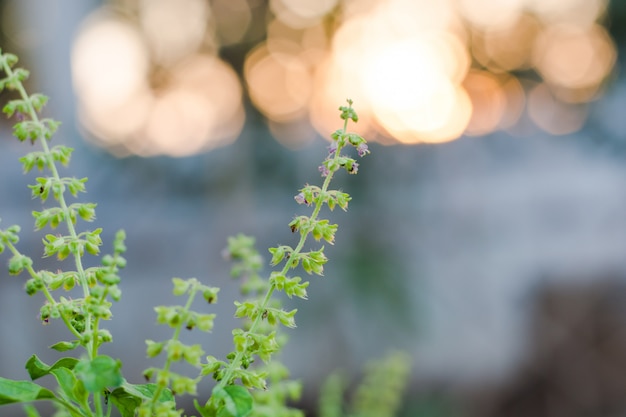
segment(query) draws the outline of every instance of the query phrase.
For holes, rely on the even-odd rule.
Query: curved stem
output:
[[[229,364],[223,377],[216,386],[215,389],[220,389],[230,384],[236,369],[240,368],[242,360],[249,347],[249,338],[247,338],[243,349],[237,352],[234,358]],[[266,293],[260,305],[259,311],[264,311],[268,304],[276,288],[274,284],[271,284]],[[308,230],[302,234],[298,243],[291,254],[291,256],[297,255],[301,252],[311,230]],[[324,203],[321,198],[315,202],[315,206],[313,212],[309,218],[311,223],[316,220]],[[246,335],[254,333],[262,319],[262,314],[258,312],[249,329],[246,331]],[[335,171],[331,170],[326,177],[321,189],[320,195],[324,195],[327,191]],[[290,268],[290,263],[286,261],[279,275],[285,275]],[[342,147],[340,144],[335,152],[333,159],[336,160],[339,158]],[[346,119],[342,130],[344,134],[347,132],[348,119]]]

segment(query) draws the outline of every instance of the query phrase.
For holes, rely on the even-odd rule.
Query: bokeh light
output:
[[[96,103],[105,108],[115,107],[127,101],[129,97],[147,86],[147,78],[149,66],[149,58],[140,33],[134,26],[108,13],[99,13],[86,22],[83,30],[74,45],[72,59],[74,88],[80,93],[80,98],[87,103],[92,104]]]
[[[270,0],[270,9],[276,17],[278,19],[292,27],[297,28],[304,28],[312,25],[318,22],[328,14],[337,4],[339,0],[318,0],[314,1],[306,0]]]
[[[286,47],[284,52],[271,52],[266,44],[261,44],[247,56],[244,73],[248,86],[250,97],[259,110],[269,118],[276,121],[289,121],[297,118],[305,114],[312,89],[312,79],[306,64],[298,55],[288,52]]]
[[[74,81],[83,126],[98,142],[120,155],[131,153],[146,155],[165,154],[179,156],[206,151],[236,139],[245,118],[241,101],[243,93],[267,120],[271,131],[284,146],[299,146],[311,139],[289,139],[295,127],[327,137],[336,127],[336,109],[347,97],[354,100],[362,117],[356,131],[384,144],[409,144],[446,142],[464,135],[481,136],[500,130],[515,130],[519,120],[529,121],[549,134],[566,134],[583,127],[587,103],[600,96],[616,64],[616,47],[602,23],[608,0],[337,0],[272,0],[266,3],[255,0],[144,0],[137,2],[119,0],[116,13],[106,8],[86,20],[76,39],[73,55]],[[225,46],[240,54],[234,60],[239,74],[218,57]],[[519,76],[541,80],[540,84],[521,81]]]
[[[598,25],[592,25],[588,27],[582,27],[571,24],[558,24],[545,29],[539,37],[535,46],[534,62],[538,71],[549,84],[566,89],[572,94],[560,96],[564,98],[569,98],[573,101],[586,101],[592,98],[595,90],[607,76],[615,63],[615,48],[605,30]],[[576,92],[589,92],[590,89],[591,93],[576,95]]]
[[[168,31],[158,32],[157,26],[167,21],[177,28],[185,21],[185,16],[167,13],[170,8],[177,9],[169,0],[158,0],[153,8],[145,6],[150,11],[144,20],[133,21],[110,9],[103,9],[95,13],[86,21],[76,37],[72,53],[73,82],[79,103],[79,112],[81,123],[95,142],[120,156],[131,154],[146,156],[160,155],[183,156],[206,151],[231,142],[239,135],[245,120],[242,103],[242,88],[238,76],[230,66],[212,54],[197,51],[205,29],[197,27],[207,19],[204,10],[189,0],[190,9],[203,16],[190,26],[185,42],[180,34],[170,36]]]
[[[152,58],[161,65],[172,65],[189,54],[195,52],[201,45],[205,34],[210,10],[206,2],[202,0],[142,0],[140,3],[139,20],[142,31],[150,49]]]
[[[556,135],[562,135],[572,133],[580,129],[585,121],[587,114],[586,108],[581,105],[571,104],[560,101],[554,96],[546,83],[541,83],[533,88],[530,92],[528,98],[528,110],[530,118],[541,128],[547,132]]]
[[[466,20],[470,22],[473,26],[483,30],[488,30],[508,28],[516,22],[524,7],[525,0],[458,0],[458,10]]]

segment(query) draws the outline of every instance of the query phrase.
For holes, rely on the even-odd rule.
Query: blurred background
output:
[[[228,278],[229,265],[219,256],[228,236],[240,232],[255,235],[262,254],[270,245],[294,243],[287,222],[302,210],[292,199],[303,183],[317,183],[329,133],[342,126],[337,108],[351,97],[361,120],[351,127],[370,141],[372,154],[363,160],[357,177],[340,175],[335,185],[353,196],[349,212],[328,215],[341,226],[323,278],[312,278],[308,301],[289,303],[298,308],[298,324],[282,356],[294,376],[306,384],[302,406],[314,417],[320,384],[332,370],[343,369],[356,381],[365,363],[397,348],[413,357],[411,382],[399,417],[626,416],[626,82],[619,71],[626,34],[626,2],[613,0],[163,0],[68,1],[0,0],[0,48],[17,54],[32,74],[27,87],[52,97],[45,114],[64,123],[54,140],[76,148],[71,167],[62,173],[90,179],[82,201],[98,202],[97,227],[104,227],[105,253],[117,228],[127,229],[129,264],[122,277],[123,298],[114,308],[115,319],[108,325],[116,341],[105,352],[123,359],[125,377],[140,383],[142,369],[155,364],[145,358],[143,339],[165,339],[170,332],[156,327],[152,306],[172,302],[170,277],[195,277],[221,288],[217,326],[210,338],[199,339],[213,355],[229,352],[237,285]],[[0,273],[0,375],[25,380],[24,363],[33,352],[52,362],[57,356],[46,348],[66,335],[57,324],[41,327],[36,316],[43,299],[21,295],[24,280]],[[31,149],[10,137],[11,121],[3,121],[0,147],[0,209],[3,225],[22,224],[21,249],[39,261],[37,268],[58,268],[55,262],[41,258],[41,233],[29,234],[30,211],[42,209],[26,188],[34,176],[22,176],[17,158]]]

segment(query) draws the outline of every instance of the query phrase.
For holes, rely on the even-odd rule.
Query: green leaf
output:
[[[49,366],[42,362],[36,355],[32,355],[27,362],[25,366],[32,380],[35,380],[51,373],[51,371],[58,368],[62,368],[73,369],[78,362],[79,361],[75,358],[68,357],[60,359],[51,366]]]
[[[86,390],[93,393],[103,391],[108,387],[119,387],[123,382],[123,378],[121,372],[121,362],[105,355],[101,355],[91,360],[84,359],[77,363],[75,367],[75,374],[84,382]]]
[[[65,395],[70,399],[82,405],[86,405],[88,400],[89,395],[85,388],[83,383],[76,378],[75,373],[66,368],[58,368],[51,371],[57,381],[59,386]]]
[[[24,406],[24,410],[27,416],[28,417],[41,417],[41,416],[38,411],[33,405],[29,404],[28,404]]]
[[[77,340],[74,341],[70,342],[61,341],[49,347],[52,349],[61,352],[72,350],[76,348],[81,343]]]
[[[140,406],[142,402],[141,398],[130,393],[120,387],[116,389],[109,394],[109,401],[111,401],[119,411],[122,417],[134,417],[136,408]]]
[[[54,393],[47,389],[29,381],[16,381],[0,377],[0,405],[3,405],[13,403],[20,403],[31,402],[37,400],[54,399],[55,397]]]
[[[213,395],[221,404],[217,411],[217,417],[246,417],[252,410],[253,402],[253,398],[247,389],[239,385],[229,385],[222,388],[217,387],[213,391]]]
[[[109,395],[109,399],[117,408],[119,410],[122,417],[134,417],[136,408],[145,400],[147,401],[152,399],[158,387],[156,384],[143,384],[135,385],[124,381],[121,386],[112,391]],[[158,400],[160,402],[174,401],[174,397],[170,390],[162,390]]]

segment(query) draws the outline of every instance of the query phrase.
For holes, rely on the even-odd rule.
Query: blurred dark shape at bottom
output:
[[[485,417],[607,417],[626,415],[626,282],[615,277],[595,277],[582,283],[552,285],[542,289],[537,298],[532,320],[527,359],[510,380],[500,387],[483,392],[473,400],[470,415]]]

